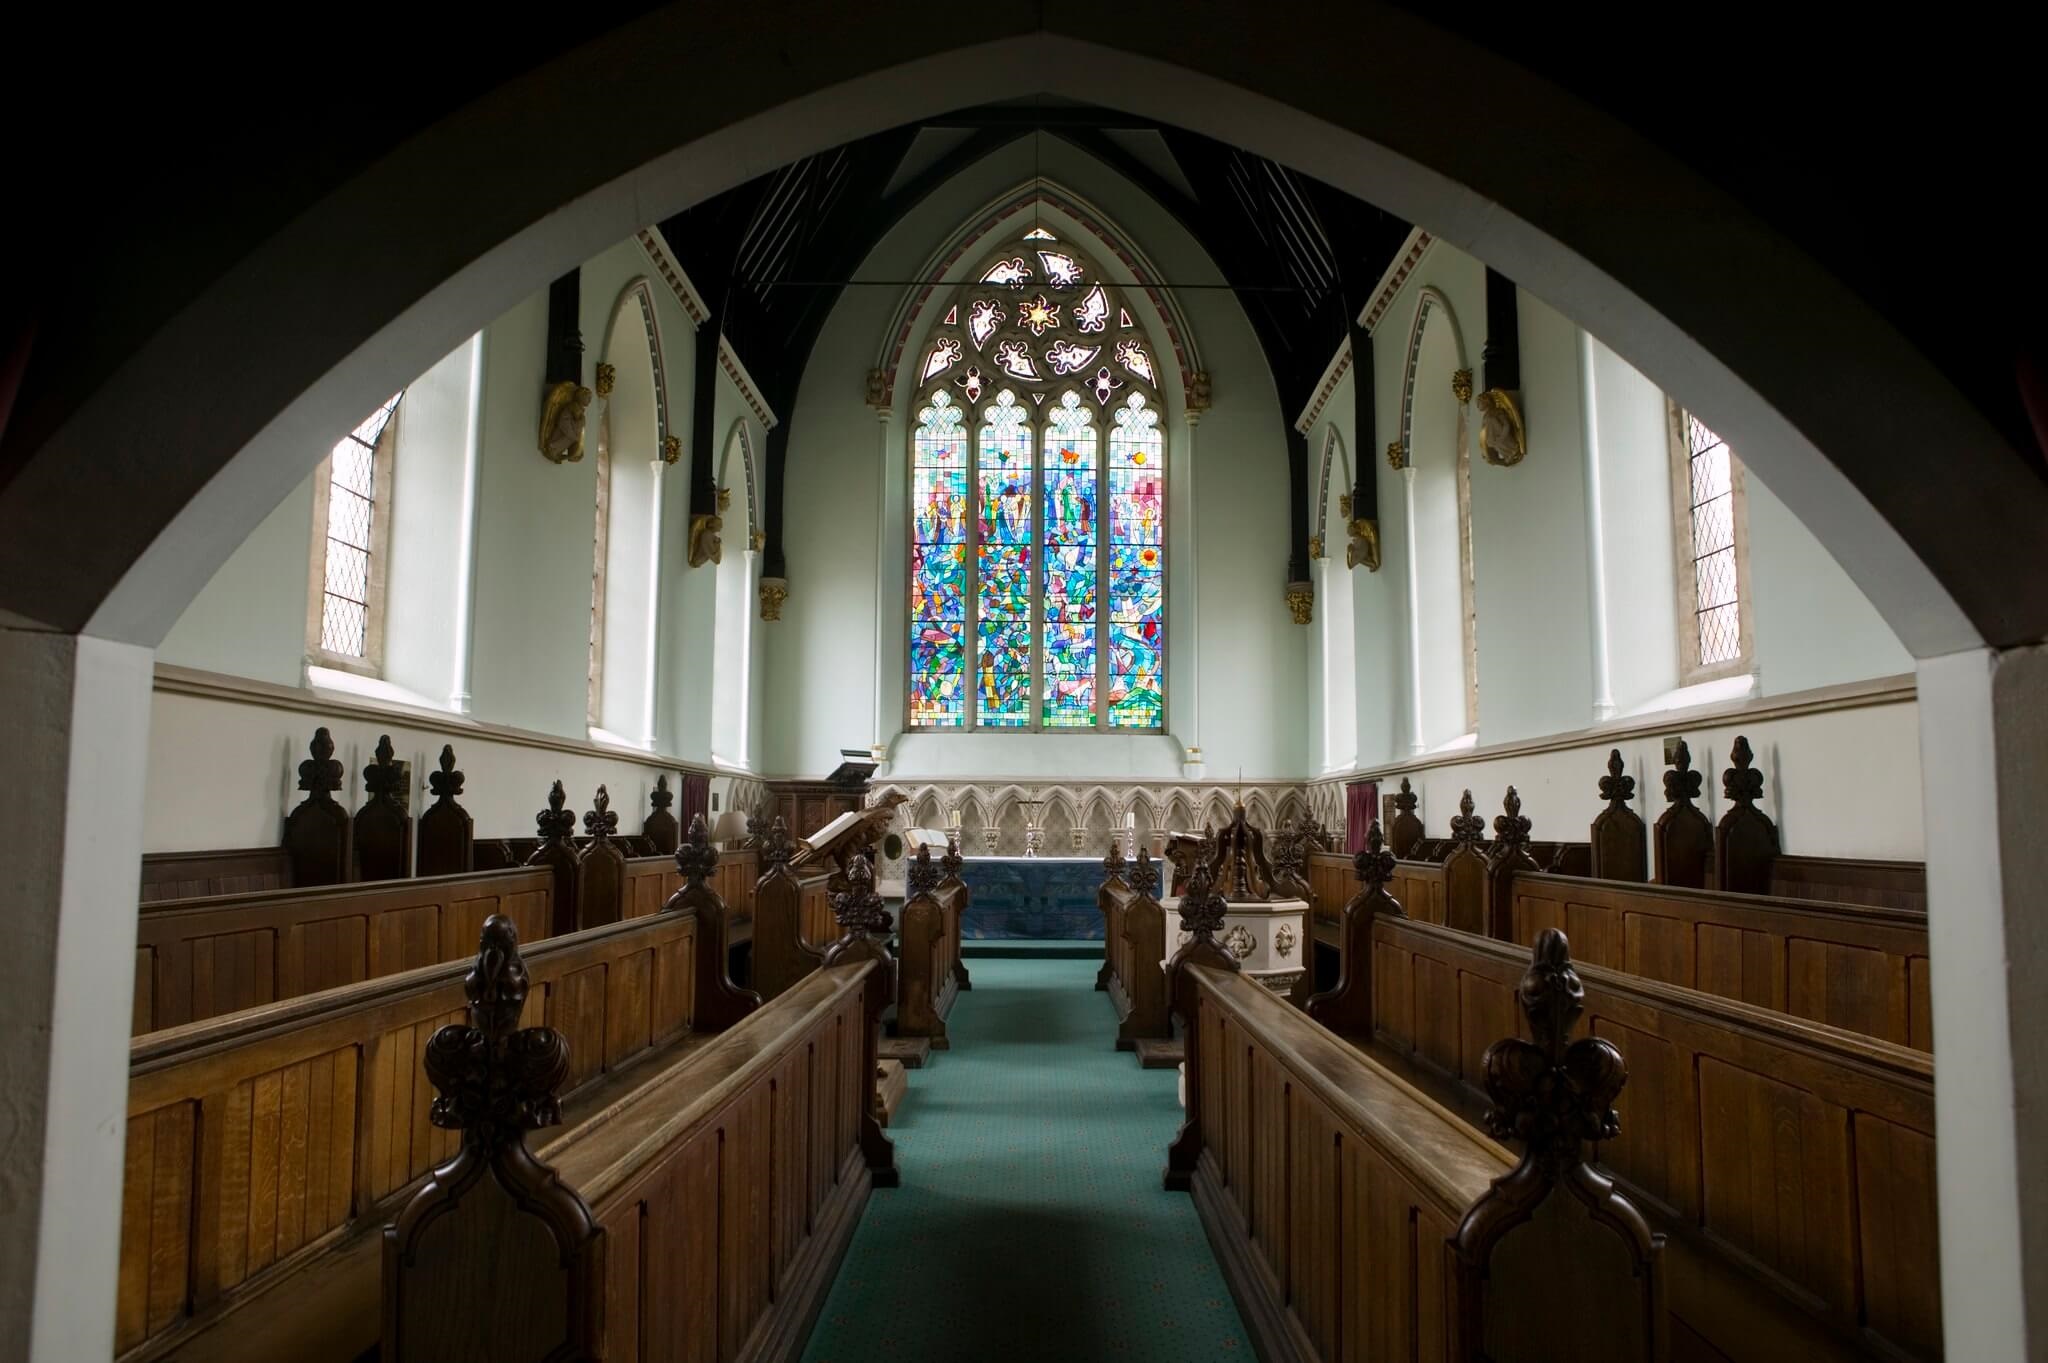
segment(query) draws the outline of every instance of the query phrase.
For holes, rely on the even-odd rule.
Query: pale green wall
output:
[[[391,522],[385,613],[385,679],[430,700],[445,704],[461,685],[456,672],[458,645],[454,627],[466,581],[460,533],[471,410],[472,366],[478,341],[474,337],[408,386],[396,416]]]
[[[1915,663],[1873,607],[1825,549],[1753,473],[1745,470],[1748,514],[1749,565],[1753,625],[1762,688],[1771,695],[1847,681],[1913,672]]]
[[[299,685],[303,674],[314,483],[311,475],[287,496],[232,554],[172,628],[157,652],[162,661],[286,685]]]

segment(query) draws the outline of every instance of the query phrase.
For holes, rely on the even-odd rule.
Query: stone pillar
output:
[[[1932,945],[1931,962],[1938,1140],[1936,1144],[1945,1356],[1955,1359],[2048,1359],[2048,1319],[2028,1321],[2026,1302],[2048,1303],[2048,1075],[2048,917],[2042,913],[2041,887],[2048,882],[2048,842],[2039,835],[2048,806],[2048,648],[1978,649],[1922,661],[1918,665],[1921,756]]]
[[[92,638],[0,629],[0,818],[12,844],[0,867],[0,897],[7,905],[6,948],[0,954],[0,1317],[0,1362],[105,1359],[112,1355],[144,785],[153,659],[151,650]]]

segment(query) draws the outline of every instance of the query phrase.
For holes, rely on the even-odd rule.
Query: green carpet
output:
[[[903,1186],[874,1192],[805,1353],[806,1363],[1075,1363],[1096,1358],[1166,1363],[1249,1362],[1254,1356],[1189,1197],[1160,1188],[1165,1146],[1180,1121],[1174,1070],[1141,1071],[1132,1055],[1113,1050],[1114,1013],[1105,996],[1092,990],[1097,965],[1080,959],[977,960],[972,991],[961,994],[948,1021],[953,1047],[909,1075],[910,1090],[891,1128]]]

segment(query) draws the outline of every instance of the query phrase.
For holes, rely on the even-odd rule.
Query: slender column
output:
[[[652,489],[650,500],[650,550],[648,557],[646,640],[642,726],[643,745],[650,751],[657,749],[657,699],[660,613],[664,475],[668,464],[658,457],[650,462]]]
[[[0,1320],[0,1362],[104,1359],[113,1355],[140,857],[143,846],[143,786],[136,765],[148,748],[152,667],[150,649],[100,639],[0,629],[0,771],[0,817],[16,839],[0,868],[0,893],[8,908],[7,949],[0,953],[0,1095]]]
[[[469,714],[473,708],[471,680],[476,573],[475,552],[477,529],[483,412],[486,332],[480,331],[471,339],[468,404],[464,442],[463,486],[459,513],[453,662],[449,702],[458,713]]]
[[[1184,714],[1186,722],[1173,725],[1181,736],[1185,756],[1184,769],[1204,763],[1200,745],[1198,564],[1194,560],[1196,501],[1196,432],[1201,414],[1186,412],[1184,451],[1178,462],[1169,457],[1170,482],[1180,501],[1179,536],[1169,535],[1171,554],[1169,564],[1181,563],[1175,599],[1183,604],[1179,618],[1186,637],[1184,657],[1188,660],[1182,671],[1186,694]],[[1168,648],[1180,648],[1170,630]],[[1170,581],[1175,570],[1169,565]]]
[[[1592,712],[1596,724],[1611,719],[1617,711],[1612,692],[1603,523],[1594,341],[1586,331],[1578,331],[1578,355],[1581,384],[1581,427],[1585,488],[1593,687]]]
[[[888,571],[885,561],[885,547],[888,539],[892,437],[892,410],[877,407],[878,456],[875,552],[875,623],[872,660],[871,758],[879,762],[886,751],[886,735],[893,735],[896,726],[885,727],[883,704],[886,660],[895,654],[885,642],[885,636],[894,638],[898,646],[905,646],[902,631],[891,632],[888,627],[888,602],[892,584],[903,586],[903,575]]]
[[[1422,711],[1422,672],[1420,619],[1418,537],[1416,528],[1415,471],[1412,465],[1401,470],[1404,500],[1407,573],[1407,609],[1410,717],[1411,731],[1409,750],[1413,756],[1425,751]]]

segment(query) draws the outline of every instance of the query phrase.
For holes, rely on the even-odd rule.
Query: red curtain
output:
[[[1355,853],[1365,847],[1370,824],[1379,818],[1377,782],[1359,781],[1346,784],[1346,852]]]
[[[708,806],[709,800],[709,778],[707,774],[691,773],[682,776],[679,793],[677,814],[680,831],[686,836],[696,815],[704,815],[709,830],[711,822]]]

